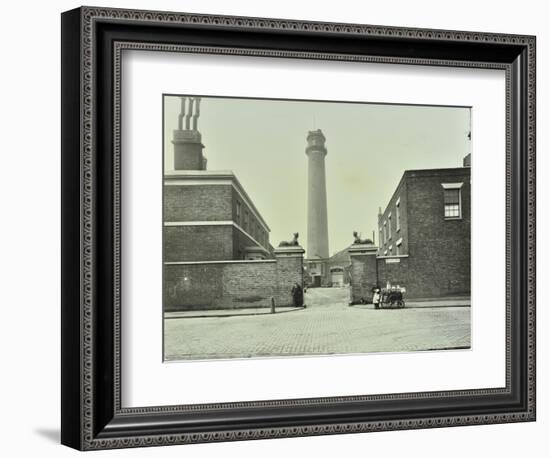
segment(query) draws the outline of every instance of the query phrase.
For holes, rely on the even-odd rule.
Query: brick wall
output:
[[[372,300],[372,290],[374,286],[377,286],[378,277],[377,276],[377,263],[375,254],[353,254],[351,258],[350,277],[350,302],[355,303],[364,300],[371,302]]]
[[[275,291],[276,295],[275,299],[277,307],[278,306],[292,305],[293,303],[291,292],[294,285],[296,283],[303,287],[303,255],[283,256],[276,254],[276,265],[277,287]]]
[[[397,255],[396,243],[400,238],[402,242],[398,253],[402,255],[409,253],[409,231],[408,202],[408,197],[407,186],[405,186],[404,192],[399,195],[400,201],[399,207],[400,209],[400,227],[397,231],[397,220],[394,216],[395,221],[393,221],[394,229],[392,238],[393,244],[393,253]]]
[[[196,143],[190,142],[178,142],[174,144],[174,170],[203,170],[203,157],[202,152],[203,146],[200,142]]]
[[[165,293],[165,311],[200,310],[271,307],[271,297],[275,295],[276,261],[229,262],[221,263],[165,265],[164,289]]]
[[[164,259],[169,262],[180,261],[204,261],[227,260],[233,259],[233,226],[229,225],[216,225],[208,226],[164,226]]]
[[[164,187],[164,221],[220,221],[224,220],[228,221],[233,219],[232,198],[232,187],[229,185],[196,185],[191,186],[179,185],[168,185]]]
[[[302,256],[284,257],[275,260],[185,264],[166,264],[164,268],[164,289],[165,311],[204,310],[271,307],[272,296],[277,307],[293,306],[291,291],[295,283],[302,285]]]
[[[251,238],[240,230],[235,227],[233,229],[233,259],[243,259],[245,252],[246,247],[256,246],[257,245]],[[269,258],[270,256],[265,255]]]
[[[407,177],[405,173],[382,215],[378,215],[378,245],[379,247],[378,254],[383,255],[385,251],[392,247],[392,254],[396,255],[396,242],[401,238],[400,254],[408,254],[408,223],[407,200]],[[389,228],[389,233],[390,237],[383,238],[380,233],[380,228],[384,229],[384,221]],[[397,223],[397,203],[399,200],[399,230]]]
[[[255,239],[262,246],[268,250],[269,245],[269,234],[262,225],[260,221],[251,210],[251,209],[233,188],[232,195],[232,218],[235,222]]]
[[[409,266],[409,258],[404,257],[400,258],[377,258],[378,286],[381,288],[385,288],[388,282],[392,285],[397,285],[407,288],[406,297],[410,297],[422,291],[422,284],[418,283],[415,274]]]
[[[471,262],[470,249],[471,214],[470,209],[470,167],[449,169],[417,170],[406,172],[382,216],[379,220],[383,222],[392,211],[392,239],[380,248],[379,255],[393,243],[395,255],[395,243],[398,238],[403,237],[401,254],[408,254],[409,258],[399,258],[399,263],[390,261],[398,258],[379,258],[377,262],[378,282],[382,288],[389,280],[390,284],[403,286],[407,289],[406,298],[422,298],[469,295]],[[443,183],[463,183],[461,190],[462,219],[444,219]],[[397,232],[395,226],[395,202],[400,197],[401,217],[401,231]]]
[[[411,171],[408,180],[408,220],[409,262],[411,290],[411,297],[432,297],[466,295],[470,294],[471,247],[470,242],[471,220],[470,203],[470,168],[460,168],[442,171],[436,174],[416,174]],[[461,195],[462,219],[444,219],[443,188],[440,183],[453,183],[462,181]]]

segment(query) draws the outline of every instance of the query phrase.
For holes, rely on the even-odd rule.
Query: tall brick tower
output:
[[[202,143],[201,133],[198,130],[198,118],[200,114],[200,97],[189,97],[188,111],[186,115],[186,107],[187,97],[181,97],[181,110],[178,119],[178,129],[174,130],[172,142],[174,146],[174,170],[206,170],[206,159],[203,155],[202,151],[204,147]],[[183,123],[185,116],[185,130]]]
[[[308,131],[306,153],[308,157],[308,223],[307,232],[308,236],[307,245],[307,259],[327,259],[329,255],[328,228],[327,219],[326,179],[325,172],[325,158],[327,151],[325,144],[326,139],[321,130]]]

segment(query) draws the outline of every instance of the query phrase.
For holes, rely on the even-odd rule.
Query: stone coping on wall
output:
[[[291,246],[281,246],[274,249],[274,255],[277,256],[297,256],[302,257],[305,252],[305,250],[299,245],[295,245]]]
[[[357,255],[376,255],[377,251],[378,251],[378,247],[372,244],[353,244],[348,248],[348,252],[350,256]]]
[[[208,264],[228,264],[251,263],[274,263],[278,262],[274,259],[264,259],[262,260],[222,260],[200,261],[168,261],[163,263],[166,265],[187,265]]]
[[[410,256],[407,254],[403,254],[405,255],[377,255],[377,259],[394,259],[407,258]]]

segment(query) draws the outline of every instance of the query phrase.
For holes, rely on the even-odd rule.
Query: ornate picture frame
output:
[[[62,13],[62,444],[84,450],[408,429],[528,421],[535,419],[535,37],[528,36],[255,18],[84,7]],[[121,170],[120,151],[121,101],[121,53],[125,50],[198,53],[232,56],[253,56],[451,67],[501,69],[506,73],[506,386],[480,389],[289,399],[129,408],[121,404]]]

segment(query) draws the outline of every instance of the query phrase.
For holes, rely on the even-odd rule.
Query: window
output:
[[[248,231],[248,212],[246,209],[244,212],[244,230],[247,231]]]
[[[400,200],[399,198],[396,202],[396,232],[400,230]]]
[[[444,188],[444,219],[459,219],[462,217],[461,208],[461,188],[464,183],[442,183],[442,187]]]
[[[241,225],[241,204],[238,200],[236,203],[236,218],[237,224]]]
[[[382,227],[380,227],[379,230],[379,243],[382,244],[383,236]]]
[[[393,245],[390,245],[388,250],[389,252],[390,257],[392,254],[393,249]]]
[[[400,238],[396,243],[396,255],[399,255],[403,254],[401,252],[402,238]]]
[[[392,217],[391,211],[388,216],[388,240],[391,240],[392,238],[392,229],[391,225]]]
[[[387,223],[388,222],[384,221],[383,226],[383,242],[385,245],[387,238]]]
[[[460,189],[444,189],[444,218],[460,218]]]

